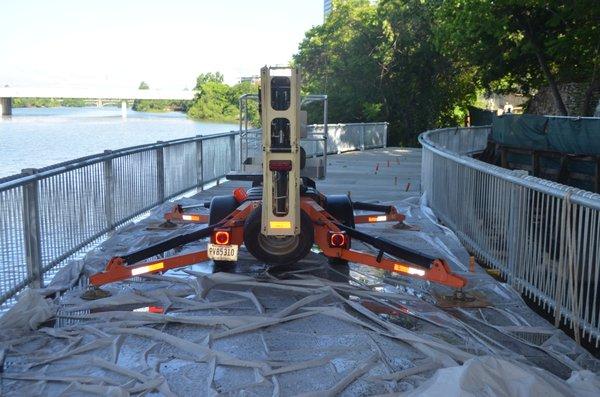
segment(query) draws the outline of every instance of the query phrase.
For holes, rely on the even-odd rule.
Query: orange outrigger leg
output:
[[[208,215],[195,213],[184,213],[185,208],[179,204],[176,204],[170,212],[164,214],[165,221],[191,222],[196,223],[208,223]]]
[[[453,273],[447,264],[441,259],[429,257],[398,245],[391,241],[371,236],[341,224],[311,198],[304,196],[301,200],[301,209],[311,218],[314,229],[314,241],[328,258],[337,258],[386,270],[411,277],[429,281],[459,289],[466,285],[466,279]],[[206,250],[145,262],[141,261],[179,246],[208,237],[215,243],[214,236],[218,231],[227,231],[230,237],[228,244],[242,245],[244,240],[244,222],[251,212],[260,205],[260,201],[246,201],[219,223],[185,235],[175,237],[163,242],[127,255],[112,258],[107,265],[105,270],[90,277],[90,284],[97,287],[109,283],[137,276],[163,272],[168,270],[187,266],[209,260]],[[352,238],[362,241],[378,249],[378,255],[351,249],[350,242]],[[394,210],[385,215],[387,220],[399,220],[405,217]],[[405,260],[397,260],[384,256],[385,253]],[[366,219],[367,222],[383,222],[383,218],[372,220]],[[376,217],[383,215],[362,215]],[[359,218],[360,222],[366,218]]]

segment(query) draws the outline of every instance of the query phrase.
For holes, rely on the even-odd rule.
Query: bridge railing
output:
[[[455,232],[468,249],[486,264],[499,270],[512,286],[532,299],[554,316],[556,325],[562,321],[591,341],[600,343],[600,195],[530,176],[524,171],[503,169],[474,159],[469,155],[482,151],[485,147],[491,127],[473,127],[469,128],[450,128],[428,131],[420,135],[419,140],[423,147],[422,158],[422,188],[430,206],[438,217]]]
[[[87,247],[120,225],[171,198],[197,187],[216,181],[235,168],[239,162],[239,132],[230,132],[132,147],[103,153],[35,170],[31,169],[0,180],[0,309],[9,306],[18,292],[28,285],[41,287],[67,259],[85,251]]]
[[[223,178],[230,171],[239,169],[242,152],[239,131],[174,140],[110,151],[35,170],[31,169],[20,174],[0,179],[0,311],[13,304],[16,294],[27,286],[41,287],[70,259],[82,254],[116,228],[167,200]],[[386,141],[380,137],[384,127],[377,129],[367,126],[346,125],[347,131],[358,128],[364,130],[365,148]],[[332,143],[344,134],[344,128],[336,125]],[[344,150],[361,149],[360,144],[351,148],[347,145]]]
[[[382,148],[387,146],[388,122],[372,122],[368,123],[329,124],[325,125],[321,124],[308,125],[306,137],[301,139],[300,143],[306,154],[307,158],[304,175],[313,178],[324,178],[326,174],[327,155],[341,153],[348,151]],[[247,171],[259,169],[262,155],[262,129],[253,129],[243,131],[242,146],[242,157],[244,161],[243,169]]]

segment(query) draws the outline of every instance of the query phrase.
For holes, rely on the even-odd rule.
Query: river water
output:
[[[190,120],[182,113],[177,112],[161,113],[136,112],[128,109],[127,119],[122,119],[120,107],[91,107],[75,108],[59,107],[57,108],[13,108],[13,115],[0,118],[0,178],[18,173],[25,168],[38,168],[92,154],[100,153],[107,149],[117,149],[142,144],[200,135],[206,135],[239,129],[236,124],[219,123]]]

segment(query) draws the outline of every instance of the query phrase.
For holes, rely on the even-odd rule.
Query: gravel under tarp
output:
[[[94,301],[82,300],[77,278],[101,270],[109,258],[199,226],[189,225],[172,230],[154,230],[171,204],[162,206],[140,222],[128,224],[80,261],[74,261],[58,273],[53,284],[43,290],[26,290],[15,306],[0,319],[0,357],[3,362],[0,395],[104,395],[115,396],[142,395],[236,395],[311,396],[356,395],[515,396],[600,396],[599,362],[567,336],[531,311],[510,286],[497,282],[477,265],[475,273],[468,273],[469,256],[451,231],[436,223],[428,209],[415,197],[391,203],[407,215],[406,228],[388,223],[358,226],[364,230],[446,259],[455,272],[468,277],[470,294],[485,297],[491,307],[442,309],[436,306],[436,294],[451,293],[448,289],[359,265],[331,268],[317,251],[292,268],[269,268],[253,259],[242,247],[238,264],[229,268],[216,268],[209,262],[155,276],[134,279],[105,286],[112,296]],[[196,198],[180,200],[184,204],[201,203],[212,194],[209,190]],[[176,253],[184,253],[204,247],[204,241],[188,245]]]

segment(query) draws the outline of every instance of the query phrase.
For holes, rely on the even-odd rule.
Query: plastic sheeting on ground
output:
[[[291,268],[269,268],[257,262],[242,248],[239,263],[223,274],[208,263],[106,286],[113,296],[91,302],[80,300],[81,289],[74,288],[55,300],[43,299],[57,290],[73,285],[71,279],[100,270],[111,256],[158,241],[195,226],[169,230],[147,230],[160,221],[164,206],[139,223],[127,225],[84,259],[84,269],[75,261],[46,292],[34,290],[22,295],[21,308],[2,318],[0,345],[5,357],[1,395],[249,395],[369,395],[407,393],[437,395],[512,395],[542,391],[549,395],[582,395],[600,392],[596,376],[600,364],[569,338],[529,310],[513,289],[494,280],[478,267],[476,273],[464,273],[469,257],[452,232],[437,223],[430,212],[416,198],[392,203],[406,215],[411,228],[397,228],[388,223],[359,226],[370,233],[398,241],[429,254],[445,258],[453,269],[469,278],[469,292],[486,296],[493,306],[485,308],[443,310],[435,306],[435,292],[449,292],[442,287],[358,265],[331,269],[323,256],[313,252],[298,266]],[[204,247],[204,241],[185,246],[181,253]],[[188,199],[185,204],[203,202]]]
[[[598,395],[598,380],[596,375],[589,373],[585,383],[575,382],[570,379],[566,382],[543,370],[490,356],[472,358],[460,366],[439,369],[426,383],[406,394],[407,397],[414,396],[477,397],[485,396],[494,397],[522,397],[539,396],[550,397],[555,396],[594,397]],[[579,377],[579,374],[573,376]]]

